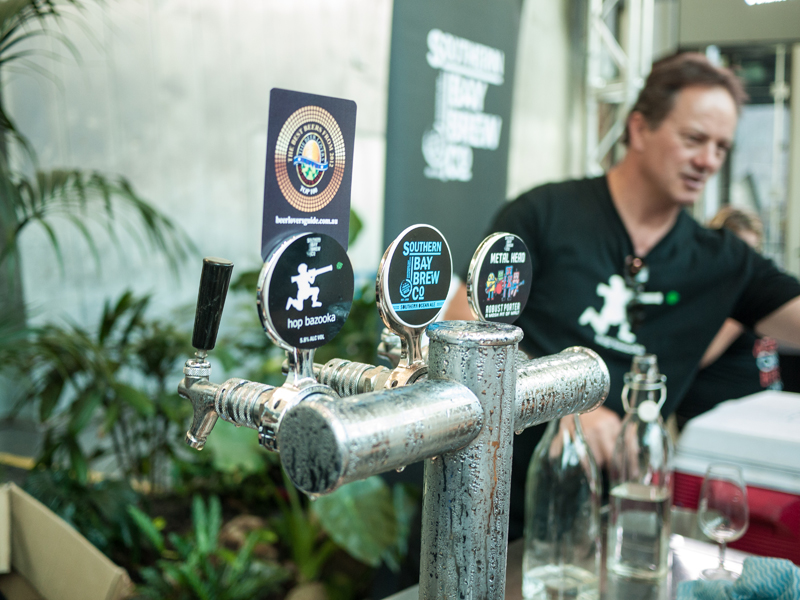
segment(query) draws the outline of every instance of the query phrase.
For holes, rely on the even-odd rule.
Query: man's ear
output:
[[[644,148],[644,143],[643,134],[650,128],[643,114],[637,111],[633,111],[629,116],[627,126],[628,124],[628,129],[629,141],[628,146],[629,150],[638,151],[642,151]]]

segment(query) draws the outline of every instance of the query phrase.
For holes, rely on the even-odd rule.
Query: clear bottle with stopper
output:
[[[571,415],[550,422],[534,453],[527,473],[525,520],[525,545],[523,557],[523,597],[527,600],[563,600],[568,599],[591,600],[598,598],[600,563],[600,479],[595,461],[583,436],[578,415]]]
[[[609,468],[610,488],[610,508],[607,551],[609,571],[624,577],[654,579],[665,576],[667,572],[670,530],[670,511],[672,498],[673,444],[664,424],[660,411],[666,399],[666,376],[660,374],[656,356],[651,354],[634,357],[630,372],[625,375],[621,402],[626,413]]]

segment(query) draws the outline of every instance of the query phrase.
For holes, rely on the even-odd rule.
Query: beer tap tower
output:
[[[517,356],[522,331],[509,323],[480,321],[433,322],[441,311],[450,281],[450,256],[446,241],[436,229],[422,225],[408,228],[386,249],[377,278],[378,309],[385,324],[402,339],[401,361],[394,370],[335,359],[323,366],[313,365],[313,349],[328,341],[342,326],[352,300],[352,270],[343,249],[330,237],[307,233],[284,240],[266,262],[259,281],[258,304],[265,329],[272,339],[287,350],[290,365],[286,383],[279,388],[233,378],[220,385],[212,383],[206,352],[213,348],[232,265],[226,261],[206,259],[203,266],[193,342],[199,353],[187,362],[178,392],[193,402],[195,414],[186,442],[200,450],[218,417],[258,430],[262,445],[278,453],[289,478],[300,489],[311,496],[329,493],[344,484],[425,460],[420,586],[419,597],[425,600],[500,600],[504,597],[513,432],[572,413],[589,411],[602,403],[608,394],[609,374],[604,363],[593,351],[578,347],[532,361]],[[296,305],[301,296],[321,305],[313,316],[288,314],[294,290],[290,277],[303,276],[307,285],[310,269],[331,264],[340,268],[317,276],[318,298],[298,283]],[[349,272],[350,289],[322,298],[335,277],[345,288]],[[470,266],[477,282],[484,260],[498,260],[485,253]],[[420,337],[426,326],[430,342],[426,363],[420,350]],[[310,238],[316,240],[316,263],[304,261]],[[311,329],[324,320],[329,329],[320,334]]]

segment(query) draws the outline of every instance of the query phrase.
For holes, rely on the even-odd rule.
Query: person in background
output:
[[[739,398],[765,390],[782,390],[777,341],[768,337],[760,337],[733,319],[727,319],[709,346],[700,362],[700,369],[677,412],[678,426],[682,427],[687,420],[711,409],[722,401]],[[763,225],[757,214],[738,208],[726,205],[709,221],[709,227],[718,230],[729,230],[756,251],[762,251]]]
[[[666,418],[676,409],[690,385],[706,349],[728,316],[759,332],[800,345],[800,283],[732,235],[723,235],[700,226],[685,209],[699,198],[708,179],[720,169],[733,142],[740,108],[746,96],[741,83],[731,71],[713,66],[702,54],[684,53],[656,62],[628,118],[624,141],[628,151],[604,176],[544,185],[527,192],[501,209],[489,230],[514,233],[524,240],[534,261],[529,303],[516,323],[525,332],[520,347],[530,356],[550,355],[577,344],[597,351],[608,365],[612,384],[605,405],[580,417],[586,439],[599,465],[609,462],[621,427],[623,374],[629,370],[633,356],[647,352],[656,354],[669,391],[662,413]],[[528,429],[514,439],[509,537],[522,536],[526,469],[543,428]],[[471,319],[463,284],[446,311],[445,319]]]

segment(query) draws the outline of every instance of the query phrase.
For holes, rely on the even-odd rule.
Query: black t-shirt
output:
[[[780,374],[778,347],[776,341],[769,338],[760,338],[750,331],[744,331],[717,360],[704,369],[699,370],[676,412],[680,423],[703,413],[724,401],[739,398],[766,390],[782,390],[783,386]]]
[[[712,230],[702,227],[689,215],[681,211],[674,226],[644,259],[650,277],[636,298],[642,314],[640,325],[631,332],[626,305],[634,294],[625,282],[625,258],[633,255],[632,242],[612,202],[605,177],[543,185],[532,190],[504,207],[496,217],[491,230],[515,233],[525,241],[533,258],[532,288],[527,306],[517,323],[526,334],[520,346],[533,357],[553,354],[575,344],[592,348],[604,358],[611,374],[611,390],[605,405],[622,414],[621,395],[624,373],[629,371],[633,355],[647,352],[657,355],[660,369],[667,377],[668,396],[661,414],[671,415],[687,391],[705,349],[728,316],[751,328],[762,318],[800,294],[800,284],[727,230]]]
[[[516,324],[525,331],[520,347],[534,357],[553,354],[573,345],[586,346],[598,352],[607,364],[611,378],[610,394],[604,405],[622,414],[621,394],[624,373],[629,371],[633,354],[648,352],[657,355],[661,372],[667,375],[668,396],[661,413],[666,416],[674,411],[688,388],[704,351],[729,315],[751,329],[756,322],[800,294],[800,282],[785,274],[727,230],[709,230],[699,225],[691,216],[682,211],[671,231],[644,257],[650,276],[637,300],[643,306],[640,326],[631,331],[625,306],[632,293],[625,283],[625,258],[634,254],[632,242],[612,202],[605,177],[544,185],[534,189],[503,207],[494,220],[491,232],[505,231],[519,235],[528,247],[533,259],[532,286],[528,304]],[[524,520],[524,490],[528,464],[545,426],[528,429],[514,439],[509,539],[521,538]]]

